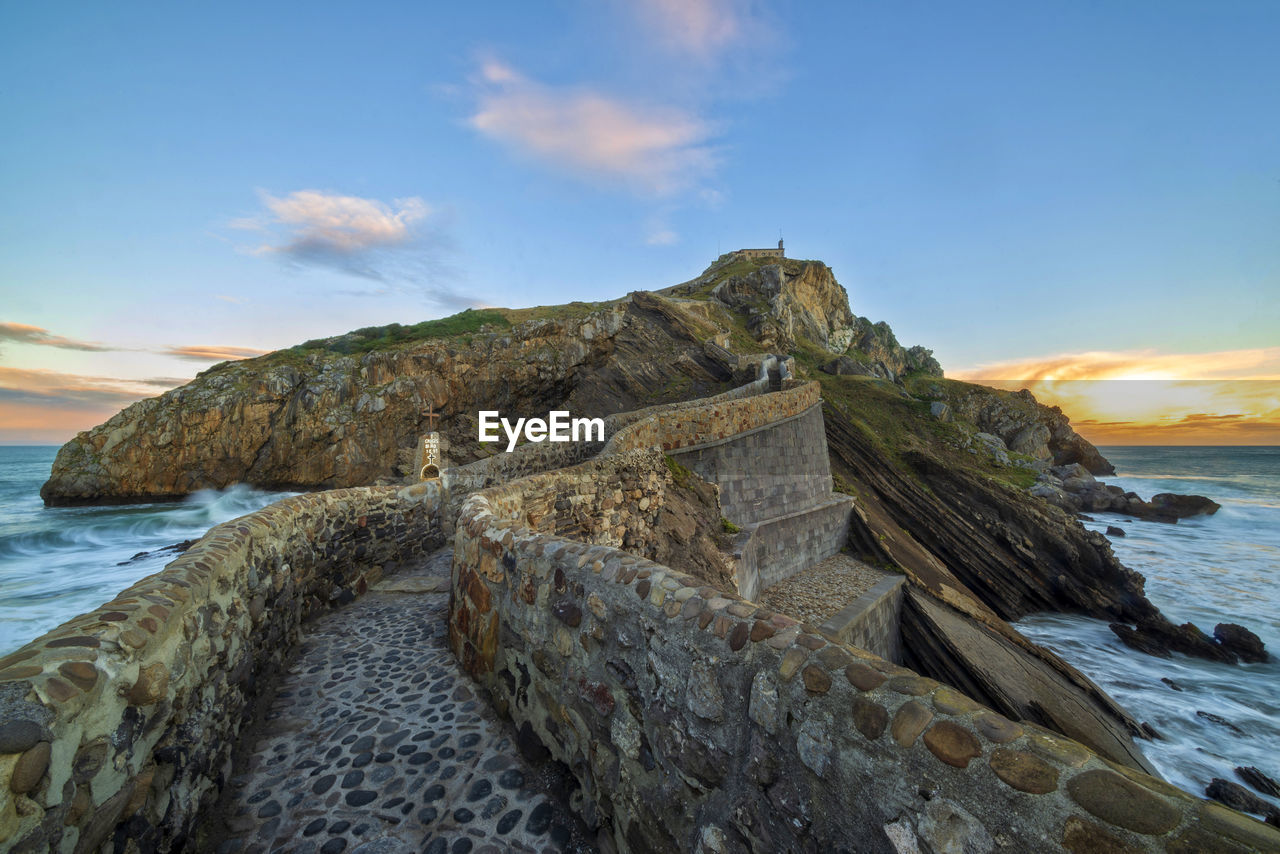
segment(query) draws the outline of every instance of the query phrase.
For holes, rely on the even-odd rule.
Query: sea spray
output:
[[[1110,525],[1125,530],[1125,536],[1111,536],[1114,551],[1123,563],[1147,576],[1146,594],[1174,623],[1193,622],[1210,634],[1217,623],[1236,622],[1254,630],[1266,644],[1272,658],[1265,664],[1225,665],[1175,654],[1171,659],[1155,658],[1124,647],[1102,621],[1070,615],[1034,615],[1015,624],[1028,637],[1054,649],[1098,684],[1140,720],[1151,723],[1165,738],[1140,745],[1168,780],[1200,796],[1214,776],[1238,782],[1235,766],[1255,766],[1274,777],[1280,774],[1276,753],[1280,740],[1280,606],[1276,586],[1280,579],[1280,448],[1183,448],[1103,448],[1120,473],[1106,481],[1148,497],[1157,492],[1199,493],[1223,504],[1215,516],[1187,518],[1175,525],[1140,521],[1113,514],[1094,513],[1085,526],[1103,532]]]
[[[0,655],[6,654],[71,618],[102,604],[138,580],[159,570],[177,555],[166,547],[202,536],[212,526],[258,509],[292,493],[259,491],[243,485],[194,493],[181,502],[124,505],[44,508],[37,492],[58,449],[49,447],[0,447]]]

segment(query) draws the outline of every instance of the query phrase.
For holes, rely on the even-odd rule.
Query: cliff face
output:
[[[416,438],[427,429],[424,408],[434,403],[450,460],[457,465],[494,451],[476,442],[476,410],[499,409],[505,417],[543,415],[552,408],[593,416],[722,391],[734,384],[733,368],[706,352],[702,342],[718,328],[704,317],[706,310],[680,311],[651,296],[639,293],[615,305],[574,317],[529,319],[504,329],[491,323],[474,332],[347,354],[342,349],[360,349],[361,339],[350,335],[210,369],[187,385],[126,408],[104,424],[77,436],[60,450],[41,495],[48,504],[153,500],[244,482],[263,487],[306,490],[370,484],[406,475]]]

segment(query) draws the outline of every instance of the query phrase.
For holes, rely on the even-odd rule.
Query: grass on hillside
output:
[[[455,315],[406,326],[398,323],[361,328],[342,335],[324,339],[312,339],[291,349],[304,351],[317,350],[347,354],[359,354],[424,340],[447,338],[478,332],[487,325],[505,329],[511,326],[511,322],[503,311],[492,309],[468,309]]]

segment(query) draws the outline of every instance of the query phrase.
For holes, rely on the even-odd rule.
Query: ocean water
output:
[[[49,472],[57,447],[0,446],[0,655],[7,654],[72,617],[99,606],[136,581],[155,572],[178,555],[170,550],[131,561],[138,552],[149,552],[198,537],[215,525],[253,511],[293,493],[268,493],[241,486],[195,493],[182,502],[65,508],[44,508],[38,493]]]
[[[1116,514],[1090,513],[1097,521],[1084,524],[1103,533],[1109,524],[1123,528],[1127,536],[1110,538],[1117,558],[1146,577],[1146,595],[1175,623],[1193,622],[1209,635],[1218,622],[1235,622],[1259,634],[1273,657],[1269,663],[1228,665],[1176,655],[1168,660],[1139,653],[1121,644],[1104,622],[1078,616],[1034,615],[1015,624],[1025,635],[1054,650],[1097,683],[1138,719],[1152,724],[1165,739],[1139,742],[1146,754],[1168,780],[1201,797],[1212,777],[1241,782],[1232,771],[1235,766],[1254,766],[1280,780],[1280,447],[1109,447],[1100,449],[1119,474],[1101,479],[1148,498],[1159,492],[1202,494],[1223,505],[1215,515],[1182,520],[1175,525],[1139,521]],[[1205,712],[1228,722],[1218,723],[1196,713]]]

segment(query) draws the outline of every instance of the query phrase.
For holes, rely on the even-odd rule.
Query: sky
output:
[[[786,242],[788,256],[824,260],[849,292],[854,313],[889,322],[902,342],[930,347],[951,377],[1026,385],[1068,412],[1088,437],[1118,443],[1280,443],[1280,5],[1272,0],[1080,2],[750,2],[746,0],[564,0],[542,3],[119,3],[3,4],[0,13],[0,443],[60,443],[135,400],[183,383],[210,365],[369,325],[418,322],[477,305],[521,306],[606,299],[691,279],[723,251]]]

